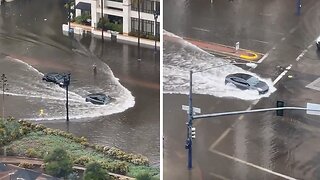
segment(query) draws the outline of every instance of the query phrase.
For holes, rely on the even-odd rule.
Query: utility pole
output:
[[[187,137],[188,137],[186,142],[186,146],[188,150],[188,168],[191,169],[192,167],[192,136],[191,134],[193,122],[193,114],[192,97],[192,69],[190,72],[190,80],[189,97],[189,111],[188,115],[187,132]]]
[[[7,79],[5,75],[6,74],[2,74],[1,76],[2,86],[2,117],[4,120],[5,116],[4,112],[5,110],[5,98],[4,100],[5,91],[7,90],[6,87],[8,85],[7,83]]]

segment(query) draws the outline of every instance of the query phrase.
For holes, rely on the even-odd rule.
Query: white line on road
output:
[[[231,156],[215,150],[212,150],[210,151],[221,156],[231,159],[235,161],[252,167],[274,175],[290,180],[298,180],[294,178],[286,175],[282,174],[279,173],[268,169],[254,164],[253,163],[247,162],[238,158]]]
[[[284,37],[280,39],[282,40],[280,41],[284,41],[286,38],[286,37]]]
[[[269,42],[255,39],[251,39],[249,40],[253,41],[265,44],[269,44]]]
[[[313,43],[311,44],[306,48],[309,49],[313,46]]]
[[[210,174],[209,172],[210,175],[222,180],[230,180],[227,178],[222,176],[211,172]]]
[[[225,131],[224,132],[209,148],[209,150],[214,150],[214,149],[222,139],[224,139],[225,136],[227,136],[231,129],[232,128],[229,128]]]
[[[210,32],[210,30],[196,27],[192,27],[192,29],[201,31]]]
[[[265,54],[264,55],[258,62],[257,60],[257,64],[262,63],[262,61],[266,59],[269,55],[269,52]]]
[[[308,50],[306,49],[303,51],[302,52],[296,59],[296,61],[299,61],[305,54]]]
[[[297,28],[298,27],[296,27],[292,28],[289,32],[291,34],[295,32]]]
[[[291,69],[292,65],[291,63],[287,68],[286,66],[286,69],[273,81],[273,85],[274,85],[285,75],[286,75],[287,72]]]

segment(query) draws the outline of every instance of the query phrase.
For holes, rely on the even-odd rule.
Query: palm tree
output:
[[[132,0],[132,4],[133,3],[138,6],[138,58],[139,62],[141,60],[140,53],[140,30],[141,32],[140,26],[141,22],[140,24],[141,20],[140,11],[140,5],[141,5],[140,3],[144,1],[142,0]]]

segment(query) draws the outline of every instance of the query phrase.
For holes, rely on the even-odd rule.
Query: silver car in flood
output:
[[[264,94],[268,92],[269,89],[268,84],[251,75],[243,73],[234,73],[236,74],[231,74],[225,77],[225,85],[229,84],[243,90],[256,90],[260,93],[258,94]]]
[[[88,96],[85,99],[86,102],[91,102],[93,104],[101,105],[105,105],[109,103],[111,100],[112,99],[108,96],[102,93],[95,93],[93,94],[86,95]]]

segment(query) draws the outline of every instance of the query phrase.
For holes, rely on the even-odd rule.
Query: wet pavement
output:
[[[216,57],[212,57],[199,49],[192,48],[185,42],[174,42],[164,41],[164,91],[169,94],[164,94],[164,179],[319,179],[320,125],[317,116],[308,115],[303,111],[285,111],[283,117],[279,117],[271,112],[238,116],[231,116],[216,118],[211,118],[195,121],[196,133],[196,138],[193,142],[193,168],[190,172],[187,168],[187,153],[184,147],[186,136],[186,129],[187,113],[181,110],[181,104],[187,105],[187,96],[188,80],[188,69],[202,70],[205,65],[203,61],[207,59],[208,68],[225,63],[223,59]],[[249,96],[229,89],[220,84],[226,74],[233,72],[242,71],[231,65],[194,77],[195,92],[194,105],[206,113],[275,107],[277,100],[283,100],[289,106],[296,106],[305,107],[307,102],[319,103],[319,90],[305,87],[320,77],[318,70],[320,57],[316,49],[314,41],[320,33],[319,22],[319,13],[320,3],[316,1],[302,1],[302,16],[295,16],[295,2],[287,0],[267,1],[223,1],[215,0],[212,5],[209,1],[202,0],[196,1],[164,1],[164,29],[168,32],[179,36],[233,46],[238,40],[241,48],[247,49],[267,54],[256,69],[248,69],[253,73],[262,78],[271,79],[276,91],[262,98],[253,95]],[[173,69],[179,69],[179,73],[173,73],[166,76],[165,72]],[[181,83],[178,89],[169,80]],[[213,81],[205,83],[205,79]],[[292,69],[286,71],[287,66]]]
[[[160,73],[159,64],[159,52],[155,55],[153,49],[142,48],[142,62],[137,61],[137,46],[113,42],[107,40],[103,43],[98,39],[92,38],[88,33],[81,37],[76,36],[72,38],[63,35],[61,25],[66,22],[67,14],[63,6],[64,2],[58,1],[26,0],[28,1],[13,1],[0,7],[0,72],[6,74],[8,82],[8,96],[5,96],[5,115],[19,118],[28,119],[42,123],[49,127],[62,129],[88,138],[90,142],[117,147],[125,151],[143,154],[150,159],[151,164],[159,165],[159,135],[160,131],[159,112],[160,97],[159,92]],[[65,124],[65,90],[50,83],[46,83],[41,80],[43,74],[51,71],[71,73],[71,84],[69,88],[69,108],[70,124]],[[93,105],[84,101],[85,95],[96,92],[102,92],[110,95],[113,99],[111,103],[105,106]],[[98,67],[96,76],[92,69],[94,63]],[[2,110],[3,104],[1,97],[0,104]],[[45,114],[40,116],[41,108]]]

